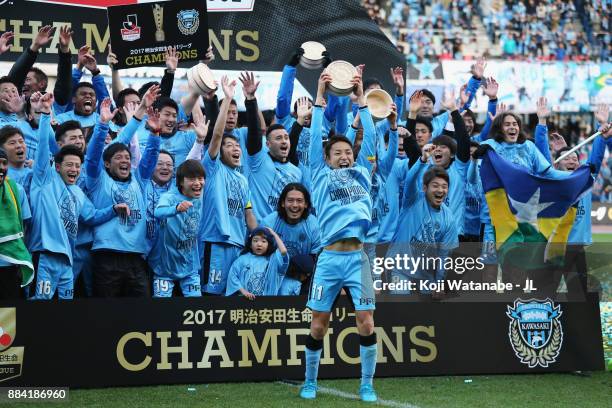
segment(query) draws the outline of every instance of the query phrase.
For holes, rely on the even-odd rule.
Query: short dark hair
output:
[[[77,147],[73,145],[66,145],[61,148],[58,153],[56,153],[54,157],[55,163],[61,164],[66,156],[73,155],[79,157],[82,164],[84,160],[84,156],[82,151]]]
[[[159,85],[159,82],[153,81],[143,84],[138,90],[138,95],[139,95],[141,99],[151,86],[155,85]]]
[[[237,106],[237,103],[235,99],[233,99],[230,101],[230,105],[234,105]],[[223,104],[224,98],[219,100],[219,106],[221,106],[222,102]]]
[[[13,79],[11,77],[7,76],[4,76],[0,77],[0,85],[4,83],[10,83],[17,87],[17,85]]]
[[[31,67],[28,72],[33,72],[37,82],[44,82],[45,86],[44,84],[43,90],[47,90],[46,89],[48,82],[48,76],[39,68],[35,67]]]
[[[283,219],[286,223],[288,219],[286,209],[282,205],[286,198],[289,192],[294,191],[298,191],[302,193],[304,197],[306,204],[306,208],[303,213],[301,217],[302,220],[306,220],[310,214],[311,206],[311,199],[310,195],[308,191],[304,185],[300,183],[290,183],[285,186],[280,195],[277,205],[277,211],[281,219]]]
[[[270,135],[272,131],[281,129],[286,131],[285,127],[283,125],[279,124],[274,124],[270,126],[269,126],[266,131],[266,138]]]
[[[331,136],[325,144],[324,149],[325,156],[329,156],[331,149],[333,145],[339,142],[344,142],[348,143],[352,148],[354,146],[353,145],[349,139],[345,136],[340,134],[336,134],[336,135]]]
[[[415,91],[411,96],[411,98],[414,94],[418,92],[422,92],[424,96],[429,98],[435,106],[436,99],[433,93],[427,89],[422,89]]]
[[[273,254],[276,249],[276,242],[274,236],[269,232],[267,228],[259,226],[252,231],[248,234],[242,253],[246,253],[250,252],[253,253],[252,246],[252,241],[255,236],[261,236],[265,238],[268,242],[268,246],[267,250],[264,254],[264,256],[269,256]]]
[[[373,85],[377,85],[380,86],[381,90],[383,87],[383,83],[382,85],[381,81],[374,77],[369,77],[371,78],[366,78],[363,82],[363,89],[365,90],[369,88],[369,87]]]
[[[555,160],[562,156],[565,152],[569,151],[573,148],[572,147],[566,146],[556,152],[554,155]],[[573,152],[579,157],[578,151]]]
[[[59,142],[67,131],[79,129],[83,132],[83,130],[79,121],[74,120],[70,120],[61,124],[56,128],[55,133],[55,140]]]
[[[23,133],[19,128],[12,126],[8,125],[10,126],[5,126],[0,128],[0,146],[4,145],[8,139],[16,134],[19,134],[25,140]]]
[[[117,94],[117,98],[115,99],[115,103],[118,108],[123,107],[125,103],[125,99],[127,95],[135,95],[141,98],[138,92],[132,88],[126,88],[122,90]]]
[[[474,140],[470,140],[470,147],[479,147],[480,145],[480,143],[479,142]]]
[[[130,159],[131,157],[131,153],[128,147],[125,145],[121,143],[112,143],[104,150],[103,155],[103,161],[106,162],[110,162],[113,156],[118,153],[123,151],[127,151],[130,155]]]
[[[173,154],[166,150],[162,149],[159,151],[159,155],[164,154],[165,154],[171,157],[173,163],[174,165],[175,159],[175,158]]]
[[[231,133],[224,133],[222,137],[221,144],[222,146],[225,139],[229,138],[232,139],[237,142],[240,143],[240,141],[238,138],[238,137]]]
[[[162,96],[154,103],[154,107],[155,109],[160,111],[165,107],[170,107],[176,110],[177,114],[179,110],[178,104],[174,100],[169,97]]]
[[[519,127],[519,134],[516,143],[521,144],[527,140],[526,136],[523,132],[521,119],[518,115],[512,112],[504,112],[496,117],[493,121],[490,132],[495,141],[500,143],[504,141],[504,136],[502,131],[502,127],[504,119],[508,116],[512,116],[517,122]]]
[[[188,159],[181,164],[177,169],[176,174],[176,184],[178,189],[182,194],[182,189],[181,184],[185,178],[205,177],[205,171],[202,165],[198,160]]]
[[[445,135],[443,135],[436,137],[431,143],[435,146],[447,146],[450,150],[452,155],[455,155],[457,150],[457,145],[454,139],[449,136]]]
[[[446,170],[440,166],[433,166],[424,173],[423,178],[423,184],[428,186],[431,181],[435,178],[441,178],[447,182],[450,187],[450,181],[449,176]]]
[[[420,123],[421,124],[422,124],[428,128],[430,133],[433,133],[433,126],[431,120],[421,116],[417,116],[417,117],[415,120],[415,125]]]
[[[86,87],[92,89],[95,93],[95,89],[91,82],[79,82],[74,89],[74,90],[73,94],[76,95],[76,94],[80,88]]]
[[[467,109],[466,108],[462,114],[462,116],[465,115],[470,116],[475,125],[476,121],[476,117],[475,113],[468,108]]]

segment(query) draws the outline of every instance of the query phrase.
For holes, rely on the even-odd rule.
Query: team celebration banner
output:
[[[269,71],[280,71],[298,47],[305,41],[316,41],[324,44],[333,59],[345,60],[355,64],[367,63],[366,75],[379,78],[390,90],[393,86],[388,67],[405,66],[405,59],[369,17],[358,0],[322,0],[291,2],[272,0],[242,0],[238,1],[208,0],[208,38],[215,51],[215,60],[211,65],[211,69]],[[108,44],[112,40],[115,53],[115,36],[122,38],[121,28],[125,30],[126,38],[136,38],[138,34],[132,23],[140,27],[141,38],[133,41],[144,41],[145,32],[154,42],[147,47],[158,47],[155,35],[159,31],[164,32],[166,41],[170,46],[172,37],[170,23],[164,22],[160,30],[155,26],[153,13],[136,19],[121,18],[123,24],[110,30],[107,23],[106,6],[140,3],[134,0],[112,0],[46,1],[43,6],[40,1],[24,0],[14,0],[0,4],[0,32],[11,30],[15,35],[11,49],[0,56],[1,61],[15,61],[29,45],[40,28],[45,25],[53,25],[57,32],[62,25],[70,25],[74,31],[72,53],[76,54],[79,47],[86,44],[90,46],[99,64],[105,64]],[[57,62],[57,48],[58,40],[57,33],[52,42],[40,52],[37,62]],[[321,70],[299,69],[298,75],[299,82],[315,85]],[[175,13],[170,16],[165,5],[164,18],[175,20],[174,34],[182,38]],[[181,10],[195,9],[191,1],[174,1],[180,5]],[[35,7],[44,7],[44,15],[29,14],[23,11]],[[138,6],[149,10],[154,3],[145,3]],[[200,30],[205,26],[204,19],[199,15]],[[185,15],[182,21],[193,21],[193,16]],[[186,61],[183,66],[189,66],[194,64]],[[207,48],[207,43],[196,45]],[[376,58],[372,58],[374,50]]]
[[[167,47],[175,47],[180,60],[189,61],[204,59],[209,43],[208,35],[206,3],[200,0],[175,0],[149,3],[108,7],[108,23],[113,51],[117,56],[118,62],[114,68],[117,69],[164,64],[164,54]]]
[[[240,297],[207,297],[198,299],[89,299],[66,302],[25,302],[0,304],[0,386],[51,386],[92,387],[130,385],[304,379],[304,349],[312,314],[305,306],[306,299],[301,297],[262,297],[253,302]],[[391,297],[377,304],[375,315],[378,349],[377,377],[398,376],[557,372],[581,370],[602,370],[604,365],[598,298],[594,295],[584,302],[560,303],[545,299],[534,299],[527,296],[505,302],[487,303],[444,302],[440,303],[405,302],[399,297]],[[333,311],[329,332],[325,338],[319,374],[320,378],[359,377],[359,342],[353,309],[342,299]]]

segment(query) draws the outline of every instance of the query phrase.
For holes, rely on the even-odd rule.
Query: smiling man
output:
[[[207,198],[203,204],[203,219],[199,235],[203,247],[202,274],[202,292],[213,295],[221,295],[225,293],[229,272],[232,264],[238,257],[244,246],[244,239],[248,232],[256,227],[257,223],[251,207],[249,187],[246,177],[238,171],[242,153],[239,140],[232,134],[225,133],[226,118],[235,92],[236,81],[230,81],[225,75],[220,82],[225,96],[221,105],[220,112],[214,127],[211,141],[206,150],[202,163],[208,178],[204,194]],[[201,138],[197,141],[201,145]]]
[[[451,248],[457,247],[458,241],[457,226],[454,213],[445,203],[452,181],[445,169],[439,166],[429,167],[423,175],[417,166],[413,166],[408,172],[404,185],[405,190],[403,203],[397,229],[387,254],[387,258],[403,257],[439,259],[440,263],[435,262],[431,265],[420,265],[413,269],[401,269],[397,268],[391,271],[391,280],[396,283],[409,281],[418,282],[424,280],[435,281],[445,279],[446,273],[442,265]],[[434,150],[431,145],[427,145],[423,150],[422,162],[426,162]],[[409,294],[410,290],[395,290],[394,294]],[[424,294],[430,294],[429,290],[419,290]]]
[[[23,133],[18,128],[11,126],[0,127],[0,148],[4,149],[8,158],[8,174],[12,180],[21,185],[27,194],[29,194],[32,175],[32,169],[25,166],[27,149]]]
[[[200,267],[200,260],[197,237],[201,218],[202,199],[205,182],[205,173],[202,164],[195,160],[187,160],[178,167],[176,178],[176,188],[165,193],[160,198],[159,203],[155,209],[155,218],[165,221],[160,224],[159,234],[153,250],[149,258],[149,262],[154,273],[153,284],[153,297],[171,297],[175,283],[180,285],[183,296],[188,297],[201,297],[201,291],[199,271]]]
[[[21,287],[30,283],[33,273],[31,256],[26,247],[24,235],[24,221],[28,221],[31,217],[30,208],[26,194],[22,187],[7,177],[8,167],[8,154],[0,147],[0,218],[2,222],[0,226],[0,300],[11,300],[24,297]]]
[[[96,92],[93,85],[87,82],[81,82],[76,85],[72,101],[74,105],[74,109],[56,116],[56,121],[61,124],[69,120],[75,120],[79,122],[82,128],[94,127],[97,121],[99,116],[96,110]]]
[[[34,164],[31,193],[33,216],[32,230],[28,241],[30,250],[38,254],[38,262],[35,295],[35,299],[51,299],[57,290],[59,299],[72,299],[74,286],[72,265],[76,244],[79,222],[94,226],[106,222],[115,216],[117,211],[127,208],[127,204],[116,204],[97,210],[76,183],[80,175],[83,158],[83,149],[73,145],[64,145],[55,156],[55,165],[49,165],[49,138],[52,133],[46,130],[50,127],[50,117],[53,95],[48,93],[41,97],[41,141]]]
[[[266,132],[266,145],[267,149],[263,149],[257,105],[255,94],[259,82],[255,82],[253,73],[246,72],[241,75],[247,115],[248,134],[247,143],[247,159],[249,170],[249,182],[251,190],[255,215],[257,219],[261,220],[276,209],[282,191],[287,184],[299,182],[302,178],[302,173],[300,169],[288,161],[290,146],[291,145],[288,132],[282,125],[276,124],[269,127]]]
[[[102,104],[100,117],[88,146],[86,163],[87,175],[87,188],[93,203],[100,209],[112,204],[126,203],[128,208],[116,218],[95,227],[92,249],[93,288],[95,296],[107,297],[130,296],[144,297],[149,293],[144,256],[147,250],[146,239],[146,202],[145,185],[151,178],[155,169],[159,152],[159,135],[160,129],[159,116],[151,109],[160,87],[152,86],[143,97],[140,105],[133,118],[134,123],[142,120],[148,108],[148,124],[152,131],[138,167],[132,172],[130,150],[122,143],[113,143],[104,151],[104,141],[109,128],[108,123],[116,112],[110,112],[110,99],[106,99]]]

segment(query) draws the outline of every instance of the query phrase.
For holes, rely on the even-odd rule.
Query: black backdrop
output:
[[[234,70],[270,70],[280,71],[298,46],[305,41],[311,40],[323,43],[331,53],[333,59],[343,59],[355,64],[366,63],[365,77],[376,77],[382,81],[387,89],[392,89],[392,82],[389,75],[389,67],[405,66],[405,59],[368,16],[357,0],[315,0],[292,2],[281,0],[255,0],[253,12],[224,12],[208,13],[209,29],[224,48],[226,60],[216,51],[217,60],[212,64],[211,68]],[[21,32],[16,34],[20,46],[24,48],[30,45],[31,39],[18,37],[32,32],[31,24],[53,24],[70,23],[75,33],[74,38],[76,50],[87,42],[93,49],[99,63],[105,63],[107,41],[105,37],[107,26],[106,10],[20,0],[13,0],[0,5],[0,31],[11,30]],[[313,92],[319,72],[299,68],[298,79]],[[46,47],[38,58],[38,62],[56,62],[56,55]],[[0,56],[0,60],[14,61],[22,52],[12,50]],[[247,61],[254,56],[253,45],[258,48],[258,58],[254,61]],[[15,20],[19,28],[10,21]],[[246,59],[239,57],[239,51]]]
[[[207,297],[198,299],[89,299],[66,302],[37,302],[1,303],[0,308],[16,307],[16,336],[9,352],[16,347],[24,347],[24,362],[20,377],[0,383],[4,385],[92,387],[105,386],[267,380],[304,378],[303,347],[309,326],[304,297],[258,298],[254,303],[240,297],[220,298]],[[598,299],[594,296],[587,302],[561,303],[563,340],[559,356],[546,368],[530,368],[518,360],[510,344],[507,308],[513,302],[485,303],[378,303],[375,317],[380,347],[376,377],[395,376],[514,373],[533,373],[603,369],[604,363]],[[341,302],[334,313],[319,372],[321,378],[359,377],[358,338],[348,304]],[[170,347],[180,346],[183,340],[186,366],[179,369],[180,353],[169,354],[167,369],[159,366],[161,345],[165,340]],[[147,363],[133,372],[120,363],[120,355],[130,364]],[[215,350],[225,350],[226,355],[215,355]],[[259,363],[256,358],[256,348],[261,350]],[[120,342],[131,337],[122,348]],[[211,354],[204,359],[207,349]]]

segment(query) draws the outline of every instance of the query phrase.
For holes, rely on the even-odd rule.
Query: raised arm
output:
[[[247,129],[248,129],[246,145],[248,155],[253,156],[260,152],[263,146],[262,141],[259,114],[255,94],[260,81],[255,81],[254,73],[245,72],[240,75],[240,80],[242,84],[243,93],[245,97],[245,104],[247,120]]]
[[[387,148],[383,155],[379,159],[379,164],[381,173],[386,176],[390,173],[394,163],[397,156],[398,148],[398,138],[397,117],[397,113],[394,108],[391,115],[387,119],[390,124],[388,144]],[[383,139],[381,144],[385,145]]]
[[[42,112],[39,124],[39,141],[33,167],[33,176],[37,182],[43,185],[49,181],[50,172],[53,171],[50,165],[49,159],[50,155],[49,140],[51,136],[50,115],[54,99],[52,92],[42,95],[39,91],[31,95],[31,102],[34,108]]]
[[[119,62],[118,61],[116,54],[112,52],[112,48],[110,42],[108,46],[107,64],[111,69],[111,91],[113,100],[116,101],[120,92],[125,88],[121,80],[120,74],[118,69],[115,69],[115,65]]]
[[[324,115],[323,108],[325,101],[324,95],[328,85],[332,80],[330,75],[323,71],[319,78],[316,98],[311,121],[311,141],[309,151],[309,162],[311,170],[313,173],[325,165],[324,155],[322,143],[323,125],[323,117]]]
[[[404,93],[405,83],[403,69],[399,66],[394,68],[390,68],[391,77],[395,86],[395,93],[394,102],[397,108],[397,119],[402,118],[404,110]]]
[[[164,74],[160,82],[161,92],[162,96],[170,97],[172,91],[174,79],[175,72],[177,68],[178,64],[178,57],[175,47],[168,47],[165,52],[165,61],[166,69],[164,70]],[[183,106],[184,111],[188,114],[187,109]]]
[[[467,95],[467,100],[462,104],[461,108],[461,112],[469,108],[476,94],[479,87],[480,87],[486,65],[486,61],[484,57],[479,57],[476,63],[471,68],[472,77],[470,78],[468,82],[466,91]]]
[[[291,109],[291,102],[294,88],[294,84],[296,73],[296,67],[299,63],[301,56],[305,52],[300,47],[292,57],[288,64],[284,66],[282,73],[279,90],[277,96],[277,101],[275,111],[275,115],[280,121],[290,115]]]
[[[87,187],[89,188],[94,185],[99,176],[102,169],[101,162],[106,138],[109,128],[108,123],[114,116],[118,110],[116,109],[111,112],[111,102],[109,98],[106,98],[100,105],[100,115],[94,129],[92,138],[90,140],[87,146],[86,163],[87,179]]]
[[[160,85],[152,85],[143,96],[139,105],[134,112],[132,117],[128,120],[127,124],[118,135],[111,143],[121,143],[126,145],[130,144],[149,109],[151,109],[156,101],[161,95]],[[130,107],[124,106],[126,113],[130,114]]]
[[[426,144],[422,150],[423,152],[421,158],[410,168],[406,174],[406,177],[404,181],[403,203],[401,203],[402,207],[406,207],[416,198],[422,187],[422,177],[427,168],[429,167],[427,163],[434,150],[435,146],[431,144]]]
[[[225,123],[232,98],[233,99],[235,91],[236,81],[234,80],[230,82],[226,76],[223,76],[221,80],[221,85],[225,96],[223,100],[217,120],[215,124],[211,141],[208,148],[209,155],[211,159],[215,160],[220,150],[223,135],[225,128]]]
[[[535,144],[538,149],[543,155],[549,163],[553,162],[550,151],[548,140],[547,118],[550,113],[550,111],[547,106],[547,101],[545,97],[540,97],[536,104],[537,108],[538,124],[535,130]]]
[[[17,87],[20,93],[23,87],[28,72],[35,62],[38,55],[39,50],[48,44],[52,39],[54,31],[54,27],[47,25],[40,28],[30,47],[24,51],[11,68],[8,74],[8,76]]]
[[[149,180],[152,176],[156,167],[160,149],[160,140],[161,126],[159,116],[159,111],[155,110],[151,106],[147,113],[147,123],[150,130],[149,135],[145,149],[138,167],[141,180]]]
[[[56,103],[61,106],[65,106],[70,102],[72,95],[71,68],[71,59],[70,44],[72,37],[72,30],[67,26],[60,27],[59,36],[59,45],[57,73],[57,78],[53,92]]]
[[[457,142],[457,149],[456,158],[462,162],[467,164],[470,159],[470,139],[466,129],[465,124],[456,104],[455,96],[452,92],[444,96],[443,107],[450,113],[455,130],[455,138]]]

